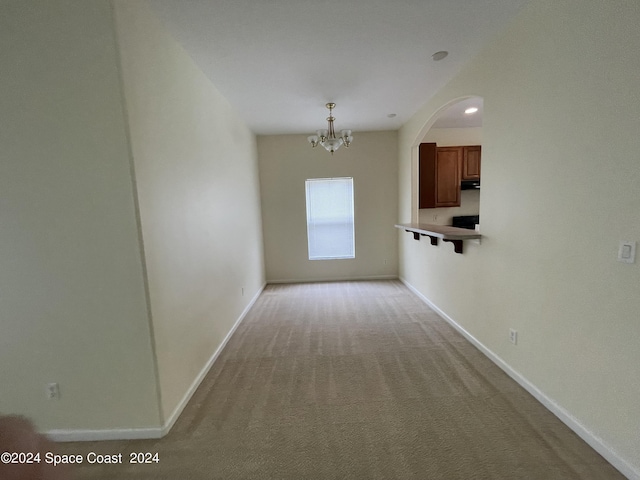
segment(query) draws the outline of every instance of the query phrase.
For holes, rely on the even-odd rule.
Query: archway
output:
[[[432,142],[444,146],[482,145],[482,127],[483,101],[482,97],[470,95],[453,99],[445,104],[432,115],[416,136],[411,146],[412,186],[411,209],[411,223],[427,223],[450,224],[451,219],[455,214],[466,215],[479,215],[479,190],[472,193],[468,192],[461,192],[461,201],[460,206],[445,209],[437,208],[427,210],[419,208],[419,147],[421,143]],[[478,108],[475,113],[464,113],[467,109],[472,107]]]

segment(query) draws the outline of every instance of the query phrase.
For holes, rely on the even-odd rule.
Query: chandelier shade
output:
[[[320,145],[332,154],[341,146],[349,147],[353,139],[351,130],[340,130],[340,137],[336,137],[334,126],[334,121],[335,119],[332,114],[332,111],[335,107],[335,103],[327,103],[325,108],[328,108],[330,113],[327,119],[329,129],[317,130],[315,135],[311,135],[307,139],[312,146],[313,147]]]

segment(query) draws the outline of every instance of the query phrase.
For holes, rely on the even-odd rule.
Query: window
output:
[[[309,260],[338,259],[355,259],[353,178],[328,178],[326,179],[306,179],[306,200],[308,247]]]

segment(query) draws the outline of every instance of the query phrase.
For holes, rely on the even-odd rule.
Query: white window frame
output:
[[[337,178],[314,178],[305,180],[308,256],[309,260],[355,259],[355,253],[354,181],[352,177],[339,177]],[[320,190],[323,186],[327,187],[324,192]],[[322,195],[329,195],[325,200]],[[331,237],[336,241],[330,241]]]

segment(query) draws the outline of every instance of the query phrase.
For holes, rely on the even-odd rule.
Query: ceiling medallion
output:
[[[308,140],[312,147],[315,147],[319,144],[332,154],[342,145],[348,148],[353,140],[353,138],[351,130],[341,130],[340,137],[336,137],[333,123],[335,119],[332,114],[332,110],[336,107],[335,103],[327,103],[325,108],[328,108],[330,113],[327,119],[328,123],[328,129],[324,130],[317,130],[315,135],[308,136]]]

